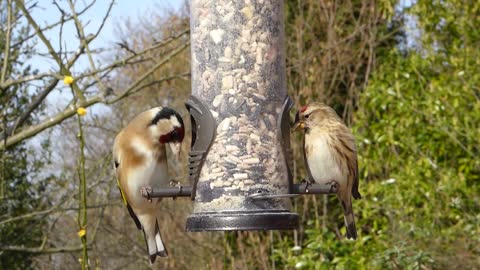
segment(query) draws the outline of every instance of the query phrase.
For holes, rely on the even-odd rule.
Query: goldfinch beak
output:
[[[181,148],[181,143],[177,142],[168,143],[168,144],[173,154],[176,161],[179,161],[179,159]]]

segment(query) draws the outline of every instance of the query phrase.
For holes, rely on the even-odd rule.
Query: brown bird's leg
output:
[[[331,187],[330,188],[330,193],[336,193],[338,191],[339,187],[338,183],[335,181],[333,180],[328,183],[328,185],[329,183]]]
[[[313,184],[314,182],[313,180],[309,178],[307,179],[303,178],[300,182],[300,183],[305,185],[305,191],[308,192],[309,186]]]

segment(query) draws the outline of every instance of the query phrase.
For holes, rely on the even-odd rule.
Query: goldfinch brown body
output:
[[[304,143],[304,155],[308,174],[310,179],[317,183],[321,184],[336,183],[338,186],[337,196],[341,203],[344,210],[347,238],[357,239],[357,235],[352,204],[352,197],[358,200],[361,196],[358,190],[358,174],[357,155],[354,137],[333,109],[326,105],[317,103],[305,106],[301,109],[297,115],[297,125],[304,129],[305,134]]]
[[[177,158],[184,135],[184,127],[182,119],[174,110],[164,107],[157,107],[143,112],[133,119],[115,138],[113,149],[113,154],[116,176],[121,193],[130,214],[139,230],[143,230],[147,246],[150,262],[154,262],[157,256],[166,257],[168,254],[160,234],[159,222],[162,218],[159,207],[160,199],[148,200],[142,196],[140,190],[145,187],[156,189],[167,186],[169,182],[166,151],[166,145],[170,146]]]

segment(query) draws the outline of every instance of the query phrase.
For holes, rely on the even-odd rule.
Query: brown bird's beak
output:
[[[305,122],[300,120],[299,112],[297,112],[295,116],[295,121],[293,125],[293,129],[295,130],[299,128],[302,129],[306,128],[305,127]]]
[[[294,125],[294,129],[300,129],[298,128],[303,129],[305,128],[305,123],[302,121],[299,122]]]

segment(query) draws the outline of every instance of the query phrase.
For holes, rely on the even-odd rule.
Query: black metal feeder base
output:
[[[206,212],[194,213],[187,218],[185,231],[190,232],[213,231],[272,230],[290,230],[297,229],[299,225],[299,218],[298,214],[290,212],[287,210],[252,210],[248,211],[232,211]],[[305,180],[304,182],[292,185],[291,194],[271,194],[257,193],[249,195],[248,198],[253,202],[280,198],[295,197],[307,194],[335,194],[338,190],[338,185],[334,182],[327,184],[312,184]],[[153,198],[178,197],[191,197],[192,187],[188,186],[178,186],[154,190],[149,187],[144,187],[140,190],[143,197],[149,200]]]
[[[288,211],[257,211],[236,211],[234,212],[203,212],[198,214],[194,214],[188,217],[186,224],[186,231],[189,232],[214,231],[232,231],[255,230],[290,230],[297,229],[299,225],[299,215]]]

